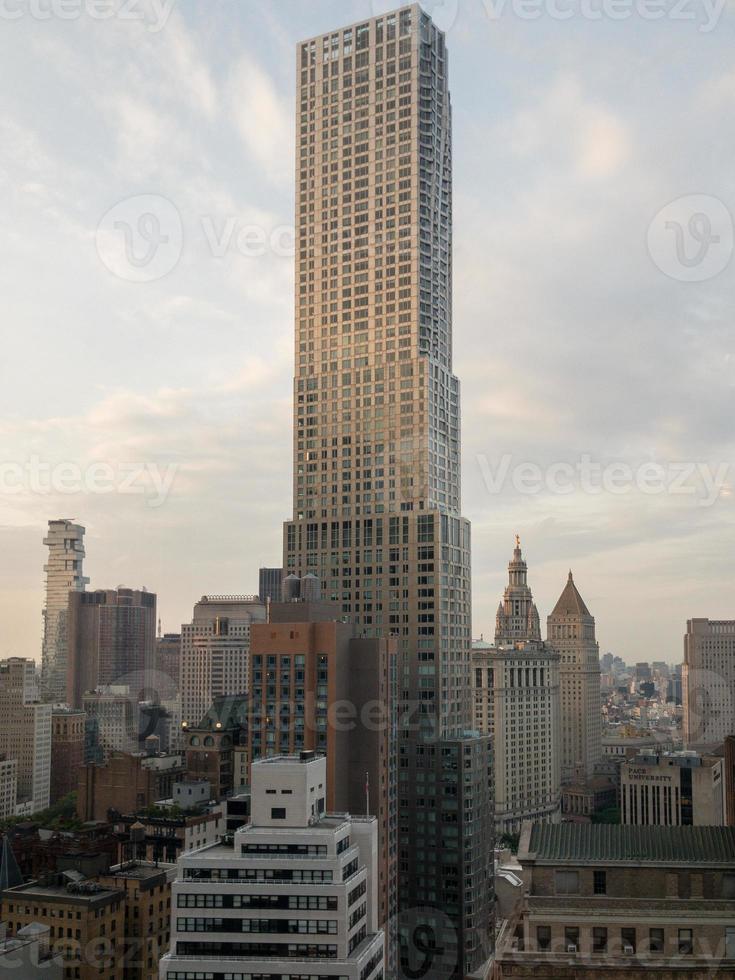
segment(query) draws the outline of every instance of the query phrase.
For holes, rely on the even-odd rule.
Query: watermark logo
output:
[[[728,497],[732,490],[729,480],[731,466],[730,462],[722,462],[715,466],[703,461],[672,461],[665,464],[650,460],[634,465],[621,461],[603,462],[594,460],[591,455],[584,454],[574,461],[559,461],[542,466],[534,462],[518,459],[508,452],[495,460],[479,453],[476,458],[487,492],[496,496],[508,490],[526,496],[549,494],[565,496],[577,493],[598,496],[604,493],[619,496],[637,493],[648,496],[687,496],[696,500],[699,507],[711,507],[722,497]]]
[[[103,263],[114,275],[129,282],[144,283],[155,281],[165,277],[177,266],[182,254],[184,241],[182,220],[179,211],[171,201],[160,195],[147,194],[130,197],[118,203],[105,214],[98,225],[96,236],[97,251]]]
[[[38,21],[60,20],[73,21],[86,17],[92,20],[101,21],[115,20],[141,23],[149,33],[158,33],[165,27],[177,0],[0,0],[0,20],[13,21],[28,18]]]
[[[683,196],[669,203],[656,214],[648,228],[647,243],[650,256],[657,267],[668,277],[683,282],[701,282],[714,278],[727,267],[732,257],[734,240],[733,218],[729,210],[721,200],[713,196],[699,194]]]
[[[495,21],[506,15],[511,15],[526,21],[536,21],[544,17],[559,21],[565,21],[575,18],[594,22],[605,21],[624,21],[634,17],[643,21],[671,20],[697,22],[700,33],[710,33],[719,21],[726,4],[726,0],[482,0],[488,18]]]

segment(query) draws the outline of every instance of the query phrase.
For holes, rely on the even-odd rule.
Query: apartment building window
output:
[[[557,871],[555,874],[555,888],[556,894],[579,894],[579,873],[576,871]]]
[[[593,953],[606,953],[608,948],[608,930],[604,927],[594,927],[592,936],[593,940]]]
[[[636,952],[636,928],[621,928],[621,940],[623,951],[624,953],[633,954]]]
[[[663,953],[665,949],[665,934],[663,928],[653,928],[649,930],[649,951],[652,953]]]
[[[722,897],[725,899],[735,899],[735,874],[731,873],[724,873],[722,881]]]
[[[693,929],[678,929],[678,950],[680,955],[693,955],[694,950],[693,937]]]
[[[565,927],[565,948],[567,952],[575,952],[579,950],[579,939],[580,931],[578,927]]]
[[[551,947],[551,928],[548,926],[537,926],[537,947],[539,951],[549,951]]]
[[[606,870],[595,870],[593,876],[593,891],[595,895],[607,895],[607,885]]]

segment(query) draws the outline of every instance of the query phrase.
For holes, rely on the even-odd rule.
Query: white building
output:
[[[276,757],[256,762],[252,768],[252,823],[236,831],[233,838],[182,856],[172,892],[171,952],[160,963],[160,980],[192,980],[197,977],[219,976],[276,978],[308,978],[312,980],[382,980],[384,973],[384,937],[378,926],[377,881],[377,820],[325,814],[326,759],[307,751],[299,756]]]
[[[22,809],[22,813],[34,813],[49,807],[50,790],[52,723],[52,705],[39,703],[39,691],[35,665],[33,661],[21,658],[10,658],[0,661],[0,754],[9,760],[17,760],[17,795],[19,804],[29,804]]]
[[[88,717],[96,719],[98,724],[99,740],[106,760],[112,752],[133,753],[139,751],[139,705],[129,687],[122,685],[111,685],[101,687],[84,695],[82,705]]]
[[[49,548],[48,563],[43,567],[46,574],[46,593],[44,611],[44,630],[42,650],[42,686],[44,695],[57,701],[65,702],[67,698],[67,678],[68,656],[67,621],[68,597],[70,591],[83,591],[89,580],[83,576],[83,561],[85,554],[83,540],[86,528],[66,519],[49,521],[48,534],[43,543]]]
[[[540,640],[539,618],[527,580],[527,566],[518,541],[509,566],[509,582],[497,613],[495,645],[475,642],[473,649],[475,696],[475,719],[493,738],[496,830],[500,833],[519,833],[523,821],[559,822],[561,801],[559,675],[559,655]]]
[[[602,725],[599,649],[595,634],[595,621],[577,589],[570,570],[567,583],[547,622],[547,645],[559,654],[561,733],[560,747],[562,782],[591,780],[602,757],[601,729]]]
[[[723,826],[725,821],[724,802],[724,758],[701,755],[693,751],[670,753],[644,753],[622,764],[620,784],[621,814],[623,824],[670,826]]]
[[[181,721],[196,727],[219,695],[243,694],[249,690],[250,674],[250,629],[252,622],[266,622],[266,605],[256,597],[220,596],[205,596],[194,606],[192,623],[181,625]]]
[[[688,747],[716,745],[735,731],[735,621],[712,621],[708,619],[693,619],[687,621],[687,631],[684,641],[684,661],[682,671],[684,742]]]

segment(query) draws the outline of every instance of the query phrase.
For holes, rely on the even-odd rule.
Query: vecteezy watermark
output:
[[[716,197],[700,194],[681,196],[669,203],[656,214],[649,226],[647,236],[648,252],[655,264],[666,276],[684,282],[701,282],[715,277],[725,269],[732,258],[734,241],[733,217],[724,203]]]
[[[635,17],[643,21],[667,20],[697,22],[699,32],[709,33],[716,27],[728,0],[481,0],[489,19],[498,20],[504,16],[511,15],[525,21],[535,21],[545,17],[555,20],[564,21],[576,18],[591,21],[624,21]]]
[[[144,194],[126,198],[107,211],[98,224],[96,235],[96,244],[99,257],[108,270],[123,280],[138,283],[149,283],[163,278],[176,268],[184,251],[184,234],[181,214],[174,203],[162,195]],[[295,229],[293,224],[283,224],[267,227],[260,223],[248,223],[239,216],[199,215],[195,222],[201,243],[214,259],[222,259],[231,253],[247,258],[258,258],[268,254],[281,258],[293,259],[295,252]]]
[[[175,268],[182,255],[184,239],[181,215],[173,203],[162,195],[147,194],[134,196],[120,201],[105,214],[99,223],[96,234],[97,251],[104,265],[116,276],[126,281],[139,283],[150,282],[163,278]]]
[[[486,455],[478,454],[477,460],[487,491],[495,496],[510,487],[520,495],[535,495],[543,493],[566,495],[577,493],[596,495],[604,494],[624,495],[636,492],[646,495],[682,495],[696,498],[700,507],[710,507],[722,496],[729,496],[730,486],[728,479],[732,464],[723,461],[715,467],[705,462],[679,461],[662,464],[650,460],[634,466],[624,462],[597,462],[588,454],[573,462],[562,461],[543,466],[533,462],[517,460],[512,454],[505,454],[492,464]]]
[[[102,495],[111,494],[143,496],[148,507],[157,508],[164,504],[170,493],[179,468],[177,464],[159,465],[151,462],[119,464],[96,462],[83,466],[71,461],[55,463],[45,461],[37,456],[33,456],[23,462],[0,460],[0,497],[27,494],[53,495],[98,494]]]
[[[115,20],[142,23],[149,33],[158,33],[164,28],[177,0],[0,0],[0,20],[16,21],[26,17],[37,21],[62,20],[78,20],[83,17],[100,21]]]

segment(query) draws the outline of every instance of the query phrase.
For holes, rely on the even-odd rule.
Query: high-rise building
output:
[[[405,909],[428,909],[426,923],[443,949],[456,949],[456,975],[474,971],[489,955],[491,836],[482,815],[465,820],[458,810],[456,833],[440,832],[450,821],[436,821],[435,798],[456,804],[456,772],[434,763],[457,752],[460,740],[467,739],[465,762],[479,767],[466,782],[469,814],[488,801],[470,799],[474,787],[487,782],[489,739],[480,739],[478,752],[469,742],[472,728],[470,554],[470,528],[460,512],[460,385],[452,370],[452,172],[451,116],[446,39],[417,3],[302,42],[297,49],[296,277],[293,516],[284,529],[284,575],[316,576],[323,596],[336,601],[366,638],[396,635],[398,648],[398,697],[403,706],[399,774],[400,905]],[[452,859],[460,886],[445,872]]]
[[[197,725],[218,697],[246,693],[249,688],[250,658],[250,631],[252,623],[266,621],[266,606],[258,597],[236,596],[204,596],[194,607],[192,623],[182,625],[181,640],[181,722],[191,726]]]
[[[80,708],[85,694],[102,686],[129,686],[133,694],[143,700],[154,669],[156,631],[156,595],[147,591],[120,588],[116,590],[104,590],[70,593],[68,609],[68,653],[67,700],[72,707]]]
[[[39,702],[39,690],[35,664],[29,659],[11,658],[0,662],[0,752],[8,759],[16,759],[18,766],[17,791],[18,803],[26,803],[27,812],[35,813],[48,807],[50,798],[52,705]]]
[[[85,554],[83,540],[86,528],[66,519],[49,521],[48,534],[43,543],[49,548],[48,563],[43,567],[46,574],[46,591],[44,611],[44,629],[42,651],[42,689],[45,699],[64,702],[67,696],[67,615],[69,592],[83,591],[89,580],[83,576],[83,561]]]
[[[255,763],[252,768],[252,823],[235,831],[234,839],[182,856],[172,898],[171,952],[161,960],[160,978],[209,976],[252,977],[338,977],[344,980],[378,980],[384,976],[384,937],[378,926],[376,878],[377,858],[377,821],[372,817],[331,816],[326,809],[326,764],[323,756],[306,752],[294,757],[275,757]]]
[[[98,745],[105,759],[115,752],[131,753],[140,750],[140,715],[139,704],[136,697],[127,686],[107,686],[85,694],[82,699],[82,707],[87,716],[96,723]]]
[[[523,821],[557,822],[560,818],[561,798],[559,680],[559,655],[541,641],[539,617],[527,579],[527,567],[518,538],[509,567],[509,581],[497,612],[495,646],[489,647],[474,646],[476,713],[490,725],[487,730],[493,739],[496,830],[501,833],[518,833]]]
[[[292,754],[306,749],[325,753],[327,770],[326,799],[330,812],[373,813],[378,821],[378,899],[380,923],[390,918],[396,898],[397,771],[395,719],[395,639],[356,637],[354,624],[340,622],[340,604],[328,602],[289,602],[270,605],[270,623],[253,625],[251,636],[252,682],[247,721],[248,755],[253,761],[266,756]]]
[[[77,789],[79,770],[85,763],[85,737],[86,713],[81,710],[69,710],[65,708],[54,708],[52,714],[51,769],[51,780],[50,803],[54,804]]]
[[[259,569],[259,597],[262,602],[270,601],[273,602],[280,602],[282,597],[282,590],[283,568],[269,568],[263,567]]]
[[[547,644],[559,654],[561,733],[560,747],[562,781],[567,782],[590,779],[602,757],[601,730],[602,724],[599,648],[595,635],[595,622],[577,589],[570,570],[567,583],[547,621]]]
[[[735,621],[714,621],[707,619],[687,620],[687,630],[684,640],[684,661],[682,670],[683,720],[684,743],[688,746],[709,746],[723,743],[726,737],[735,732]]]

